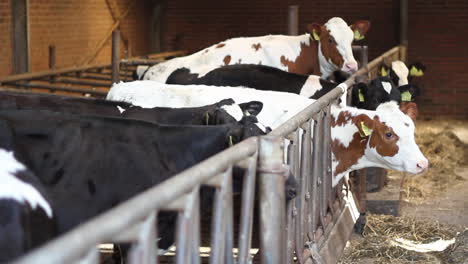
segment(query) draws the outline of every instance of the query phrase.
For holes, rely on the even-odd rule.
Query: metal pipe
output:
[[[400,44],[403,45],[407,46],[408,44],[408,0],[400,0]]]
[[[297,5],[290,5],[288,8],[288,35],[290,35],[294,36],[298,35],[298,14],[299,6]]]
[[[112,84],[109,82],[110,83],[97,82],[82,80],[70,79],[65,77],[58,77],[60,78],[56,78],[54,82],[59,83],[75,84],[80,85],[84,85],[100,87],[111,87]]]
[[[30,83],[19,82],[17,83],[12,83],[7,85],[15,86],[31,88],[46,89],[53,91],[59,91],[72,92],[85,94],[89,94],[99,96],[106,96],[108,92],[104,91],[100,91],[88,89],[73,88],[61,86],[42,84],[34,83],[28,82]]]
[[[120,50],[119,46],[120,40],[120,30],[114,30],[112,33],[112,62],[111,60],[112,66],[112,83],[118,83],[119,81],[119,75],[120,69],[119,71],[120,65]]]
[[[284,241],[285,205],[284,185],[283,148],[283,138],[268,135],[260,138],[259,166],[260,192],[260,246],[261,262],[265,264],[279,264],[283,262],[284,258],[283,256],[284,252],[283,245]]]
[[[241,264],[246,264],[250,262],[250,253],[252,232],[253,214],[255,194],[256,175],[258,152],[256,152],[252,157],[248,158],[248,167],[245,172],[242,190],[242,196],[241,215],[238,242],[238,249],[239,249],[237,261]]]

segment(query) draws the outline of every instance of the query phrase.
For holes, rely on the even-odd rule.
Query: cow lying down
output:
[[[189,69],[183,68],[174,71],[168,78],[166,83],[171,84],[182,84],[186,85],[190,84],[218,86],[247,87],[265,91],[275,91],[293,93],[313,99],[318,99],[336,87],[338,83],[325,80],[316,75],[304,75],[286,72],[276,68],[262,65],[245,64],[223,66],[212,70],[202,76],[196,73],[191,73]],[[368,84],[361,82],[350,87],[352,95],[352,105],[362,109],[375,110],[380,103],[391,101],[401,102],[400,93],[389,77],[377,77]]]
[[[145,190],[221,151],[247,137],[265,134],[252,134],[253,121],[244,123],[238,122],[215,126],[200,126],[158,125],[137,120],[66,114],[40,110],[0,110],[0,148],[10,151],[8,155],[25,166],[13,165],[7,171],[7,177],[12,178],[14,173],[26,167],[36,175],[42,185],[41,192],[36,192],[35,197],[43,193],[47,194],[48,199],[44,198],[39,205],[29,203],[32,209],[45,207],[46,217],[54,216],[53,231],[35,227],[35,231],[43,235],[36,245],[46,241],[49,237],[61,234]],[[162,240],[158,243],[161,248],[168,248],[173,242],[174,226],[176,213],[163,213],[159,219]],[[21,198],[21,189],[5,189],[3,183],[0,187],[0,203],[12,195]],[[15,246],[7,241],[2,232],[0,239],[0,252]],[[32,247],[17,247],[17,252],[24,252]],[[12,208],[2,209],[2,213],[18,209]],[[0,222],[0,228],[11,228]],[[209,191],[204,199],[211,199]],[[46,207],[46,202],[50,201],[50,207]],[[5,173],[0,170],[2,179]]]
[[[332,124],[331,133],[332,137],[333,183],[334,187],[347,172],[367,167],[379,167],[413,173],[420,173],[428,167],[428,162],[416,144],[414,137],[414,124],[410,117],[399,110],[397,103],[392,101],[380,105],[375,111],[346,107],[332,106]],[[315,101],[292,93],[268,91],[263,91],[247,88],[219,87],[196,85],[171,85],[150,81],[137,81],[128,83],[120,83],[113,86],[108,94],[107,100],[124,101],[137,105],[148,107],[161,106],[184,107],[208,104],[229,97],[240,103],[253,100],[263,102],[263,109],[257,116],[259,122],[274,129]]]

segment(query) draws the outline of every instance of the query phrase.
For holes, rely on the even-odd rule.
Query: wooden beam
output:
[[[137,1],[132,1],[128,6],[125,12],[119,18],[111,27],[104,36],[104,37],[99,43],[94,50],[90,56],[85,59],[82,63],[83,64],[89,64],[92,62],[102,49],[107,41],[109,40],[111,36],[113,31],[119,26],[121,21],[127,16],[132,8],[136,2]]]
[[[89,89],[84,89],[68,87],[60,86],[50,85],[35,83],[27,83],[20,82],[16,83],[12,83],[11,85],[14,86],[30,88],[47,89],[53,91],[60,91],[73,92],[86,94],[86,93],[94,95],[102,96],[106,96],[108,92],[106,91],[93,90]]]

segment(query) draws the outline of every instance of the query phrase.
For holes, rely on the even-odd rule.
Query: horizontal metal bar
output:
[[[172,201],[168,204],[162,207],[161,208],[161,209],[170,210],[175,210],[180,211],[184,209],[188,199],[188,194],[185,194],[178,197],[174,200]]]
[[[191,168],[186,170],[171,178],[121,204],[74,229],[60,237],[33,251],[12,263],[48,263],[52,264],[57,263],[68,263],[78,258],[89,249],[89,245],[95,245],[109,240],[127,227],[139,222],[142,218],[147,217],[149,213],[162,207],[179,196],[188,192],[196,185],[204,182],[223,171],[230,165],[255,153],[258,145],[258,138],[252,137],[206,160],[199,163]],[[173,187],[178,185],[178,189]]]
[[[98,82],[83,80],[70,79],[69,77],[61,77],[54,80],[54,83],[64,83],[73,84],[90,86],[107,87],[111,87],[112,83],[110,82],[105,82],[107,83],[102,82]]]
[[[76,88],[59,86],[54,85],[50,85],[35,83],[21,83],[17,82],[19,83],[10,83],[7,85],[14,86],[30,88],[46,89],[54,91],[60,91],[73,92],[85,94],[89,94],[101,96],[106,96],[108,92],[106,91],[102,91],[87,89]]]

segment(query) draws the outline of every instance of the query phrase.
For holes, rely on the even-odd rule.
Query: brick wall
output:
[[[10,11],[11,9],[10,4],[10,0],[0,0],[0,76],[10,75],[12,71],[12,61],[11,52],[12,48],[11,37],[11,18]]]
[[[420,107],[424,115],[428,116],[468,118],[468,11],[468,1],[417,1],[411,0],[409,4],[409,61],[422,61],[428,68],[427,73],[419,82],[423,88],[423,93],[419,102]]]
[[[82,65],[85,60],[91,56],[95,48],[112,26],[114,22],[105,0],[83,0],[79,1],[67,0],[29,0],[30,67],[31,71],[48,70],[48,45],[56,45],[56,67],[59,68]],[[121,30],[132,46],[133,55],[148,54],[146,18],[148,14],[148,1],[136,1],[128,16],[121,22]],[[0,51],[0,76],[11,74],[11,55],[12,51],[10,46],[11,32],[10,34],[11,9],[9,5],[9,0],[0,0],[0,40],[2,44]],[[109,39],[102,50],[91,63],[110,63],[111,42]],[[125,11],[129,3],[135,0],[115,0],[121,13]],[[121,52],[123,57],[124,45],[121,41]]]

